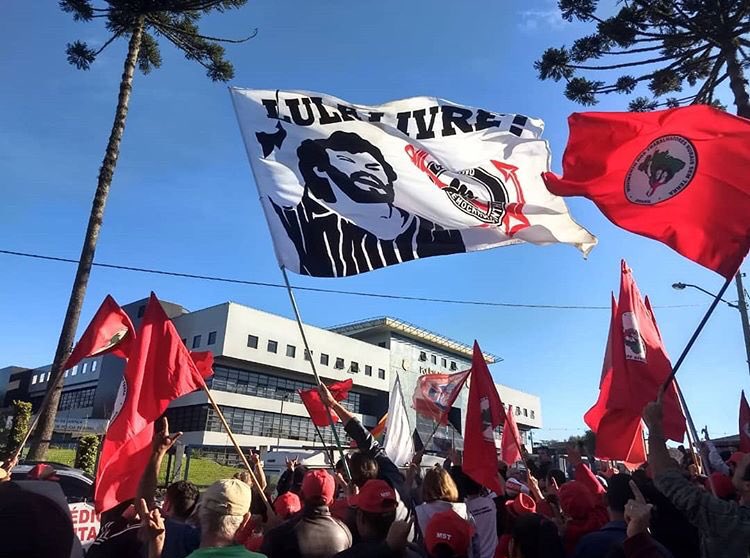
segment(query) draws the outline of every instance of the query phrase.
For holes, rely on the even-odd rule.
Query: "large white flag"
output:
[[[550,153],[547,142],[540,139],[544,123],[538,119],[465,107],[433,97],[417,97],[374,106],[355,105],[328,95],[310,92],[231,89],[231,94],[279,262],[291,271],[314,276],[348,276],[423,257],[479,250],[525,241],[540,244],[560,242],[574,245],[585,254],[597,243],[595,238],[571,219],[563,200],[548,192],[540,174],[549,170]]]
[[[399,378],[397,375],[390,396],[384,443],[384,450],[387,456],[399,467],[409,463],[415,452],[412,430],[409,424],[408,418]]]

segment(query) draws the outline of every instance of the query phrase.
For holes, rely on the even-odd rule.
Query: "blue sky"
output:
[[[532,63],[547,46],[558,46],[588,32],[587,25],[562,23],[552,1],[509,2],[428,0],[359,4],[337,0],[320,2],[255,0],[241,10],[207,18],[201,29],[208,34],[241,37],[258,27],[256,39],[227,49],[237,71],[231,86],[317,90],[363,105],[417,95],[432,95],[491,110],[523,113],[544,119],[553,154],[553,170],[558,171],[567,135],[566,116],[582,108],[564,99],[561,84],[537,81]],[[202,69],[164,43],[162,68],[149,75],[136,74],[128,121],[97,252],[99,262],[272,282],[281,280],[225,84],[210,83]],[[52,4],[17,2],[6,7],[0,24],[6,55],[0,58],[0,248],[74,258],[78,256],[99,168],[111,124],[126,45],[122,40],[111,45],[88,72],[78,71],[65,62],[65,43],[80,38],[99,46],[107,37],[101,25],[76,23]],[[651,296],[669,353],[676,359],[711,299],[695,291],[674,291],[670,284],[680,280],[718,291],[723,279],[655,242],[617,229],[587,200],[568,200],[573,216],[601,240],[586,262],[569,246],[536,247],[527,245],[419,261],[347,279],[329,280],[291,277],[299,285],[443,298],[567,305],[608,305],[610,291],[618,289],[620,258],[629,261],[642,292]],[[536,439],[565,438],[583,429],[582,415],[595,400],[609,318],[609,311],[509,309],[390,301],[315,293],[297,294],[305,321],[322,327],[380,315],[392,315],[466,342],[478,337],[483,348],[506,359],[492,370],[497,381],[541,396],[545,427]],[[52,360],[75,269],[72,265],[0,256],[0,365],[42,366]],[[736,434],[738,398],[748,379],[738,311],[720,305],[678,376],[698,427],[707,424],[713,436]],[[92,273],[82,317],[82,330],[107,292],[123,304],[154,292],[193,310],[230,300],[291,317],[285,291],[96,269]],[[627,98],[614,96],[600,103],[598,110],[623,110]],[[737,300],[733,285],[727,298]],[[657,308],[687,304],[686,308]]]

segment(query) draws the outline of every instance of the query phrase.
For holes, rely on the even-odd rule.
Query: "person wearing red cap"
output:
[[[387,538],[389,530],[396,519],[397,499],[395,491],[386,481],[378,479],[373,479],[366,482],[356,495],[349,498],[349,502],[356,510],[356,525],[360,540],[349,549],[337,554],[335,558],[379,558],[396,557],[399,553],[399,549],[393,549],[388,546]]]
[[[335,490],[335,480],[327,471],[320,469],[307,472],[302,480],[301,491],[302,509],[300,513],[266,533],[261,549],[262,553],[272,557],[295,558],[330,558],[338,553],[351,547],[352,543],[352,536],[345,524],[331,515],[329,507],[333,501]]]
[[[434,514],[430,519],[424,534],[424,540],[425,548],[430,558],[468,558],[472,543],[472,539],[474,532],[472,525],[454,511],[450,509]]]

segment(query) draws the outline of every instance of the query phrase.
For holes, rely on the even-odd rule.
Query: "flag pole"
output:
[[[436,421],[436,422],[435,426],[427,440],[423,445],[425,452],[427,448],[427,447],[432,440],[437,431],[440,426],[440,421]]]
[[[702,463],[699,463],[696,454],[696,447],[699,440],[698,434],[695,425],[681,389],[675,378],[673,382],[678,398],[679,403],[687,422],[688,428],[686,432],[689,446],[694,463],[698,469],[699,473],[702,473],[703,468]]]
[[[660,389],[660,394],[665,391],[671,381],[675,378],[676,374],[690,350],[705,326],[708,320],[721,300],[724,294],[734,279],[734,275],[725,280],[726,281],[716,296],[682,352],[671,372],[662,385]]]
[[[205,381],[202,384],[203,389],[207,396],[209,401],[220,420],[229,438],[236,450],[240,458],[251,477],[253,483],[267,508],[269,513],[273,513],[273,509],[255,475],[244,453],[239,445],[224,416],[213,397]]]
[[[281,270],[300,333],[302,338],[306,353],[309,357],[310,366],[317,384],[321,386],[322,382],[317,372],[311,350],[305,333],[300,314],[288,276],[285,266],[281,265]],[[337,448],[339,452],[348,480],[352,479],[348,463],[340,441],[339,436],[332,416],[327,412],[329,422]],[[321,440],[325,447],[325,443],[321,434]]]

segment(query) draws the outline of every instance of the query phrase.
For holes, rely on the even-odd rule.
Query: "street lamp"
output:
[[[736,304],[723,299],[719,299],[730,307],[738,310],[740,314],[743,332],[748,366],[750,370],[750,320],[748,317],[748,309],[747,296],[744,290],[742,282],[742,273],[738,272],[735,277],[735,281],[739,298]],[[702,292],[716,299],[716,295],[706,290],[699,286],[692,284],[677,282],[671,286],[677,290],[683,290],[687,287],[693,288]]]

